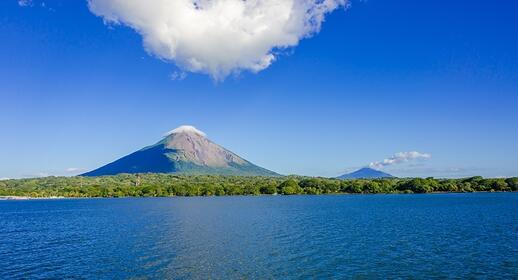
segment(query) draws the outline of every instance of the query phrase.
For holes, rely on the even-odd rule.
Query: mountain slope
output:
[[[370,168],[365,167],[351,173],[345,174],[338,177],[340,179],[367,179],[386,178],[394,178],[394,176],[384,172]]]
[[[191,126],[182,126],[169,132],[165,138],[153,145],[142,149],[106,165],[92,171],[82,174],[82,176],[93,176],[114,175],[122,173],[170,173],[193,174],[206,174],[260,176],[276,176],[279,174],[255,165],[209,140],[204,133]]]

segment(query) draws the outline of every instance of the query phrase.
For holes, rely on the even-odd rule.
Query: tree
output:
[[[403,191],[408,190],[410,190],[415,193],[424,193],[431,192],[433,191],[433,187],[434,186],[430,185],[430,180],[428,179],[416,178],[409,181],[404,182],[400,185],[399,189]]]
[[[496,191],[510,191],[511,189],[508,185],[505,179],[495,179],[489,184],[492,189]]]
[[[370,181],[366,183],[364,191],[370,193],[381,193],[381,186],[378,182],[374,181]]]
[[[259,188],[261,194],[276,194],[277,192],[277,187],[273,185],[264,185],[266,186],[261,186],[260,189]]]
[[[514,178],[510,178],[506,179],[506,181],[508,185],[512,191],[518,191],[518,177],[512,177]]]
[[[293,179],[289,179],[283,182],[279,185],[279,189],[280,189],[282,194],[287,195],[291,195],[298,194],[302,193],[303,190],[302,189],[299,185],[297,181]]]

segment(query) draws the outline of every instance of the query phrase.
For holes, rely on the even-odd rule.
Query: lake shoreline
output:
[[[68,199],[73,197],[52,196],[48,197],[40,197],[20,196],[0,196],[0,201],[15,201],[34,200],[49,200]]]
[[[181,198],[226,197],[253,197],[276,196],[361,196],[384,195],[427,195],[450,194],[465,194],[488,193],[517,193],[517,191],[478,191],[474,192],[440,192],[418,193],[403,193],[405,192],[397,193],[337,193],[315,194],[296,194],[292,195],[276,194],[243,195],[209,195],[187,196],[180,196],[176,195],[170,196],[131,196],[109,197],[104,197],[100,196],[94,197],[67,197],[61,196],[41,197],[19,196],[0,196],[0,201],[17,201],[40,200],[59,200],[82,199],[116,199],[133,198],[137,199],[148,198]]]
[[[464,192],[518,191],[518,177],[508,178],[485,178],[478,176],[467,178],[450,179],[418,178],[363,179],[343,180],[332,178],[295,176],[281,177],[201,175],[151,174],[122,174],[114,176],[88,177],[51,177],[0,181],[0,196],[47,197],[156,197],[181,196],[271,195],[276,194],[288,195],[353,194],[421,193]]]

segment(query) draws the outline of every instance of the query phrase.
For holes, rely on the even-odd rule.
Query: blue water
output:
[[[23,278],[90,278],[119,279],[123,278],[224,279],[289,279],[312,278],[321,279],[338,278],[374,279],[397,278],[463,278],[518,279],[518,193],[479,193],[473,194],[395,195],[293,196],[119,199],[95,199],[28,201],[0,201],[0,279]]]

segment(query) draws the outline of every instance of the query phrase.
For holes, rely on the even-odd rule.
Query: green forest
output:
[[[122,174],[114,176],[90,177],[54,177],[8,180],[0,181],[0,196],[59,197],[75,197],[79,198],[96,197],[153,197],[176,196],[211,196],[234,195],[265,195],[280,194],[284,195],[349,194],[408,193],[459,192],[471,192],[518,191],[518,178],[504,178],[488,179],[480,177],[457,179],[414,178],[370,179],[343,180],[335,179],[292,176],[282,177],[252,177],[230,176],[200,175],[150,174]]]

